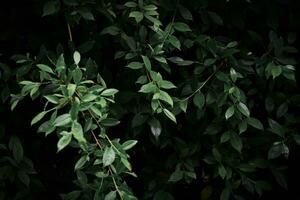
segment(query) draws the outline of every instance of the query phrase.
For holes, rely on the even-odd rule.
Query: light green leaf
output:
[[[84,102],[89,102],[95,100],[97,97],[98,99],[98,96],[91,93],[89,93],[85,95],[80,99]]]
[[[182,111],[186,113],[187,108],[188,104],[188,100],[182,100],[179,102],[179,106]]]
[[[228,119],[233,116],[233,115],[235,111],[233,104],[232,106],[231,106],[227,109],[225,114],[225,118]]]
[[[68,94],[69,96],[73,96],[73,95],[75,92],[77,86],[74,84],[68,84],[67,86]]]
[[[63,126],[69,124],[71,121],[71,117],[69,113],[65,113],[67,114],[63,114],[57,117],[54,122],[54,126]]]
[[[272,73],[273,79],[274,79],[279,76],[282,72],[282,70],[281,66],[275,65],[273,65],[271,71],[271,75]]]
[[[157,90],[157,86],[152,82],[149,83],[144,85],[143,84],[140,90],[139,91],[139,92],[144,93],[153,93]]]
[[[73,75],[73,79],[76,85],[78,85],[79,84],[81,80],[83,75],[81,70],[78,66],[74,71],[73,69],[72,77]]]
[[[85,143],[86,141],[85,137],[84,139],[83,130],[81,124],[76,121],[74,121],[72,125],[71,132],[75,139],[80,143]]]
[[[55,97],[57,96],[51,95],[48,95],[44,96],[48,101],[54,104],[58,104],[59,102],[59,98]]]
[[[112,118],[106,118],[100,121],[100,123],[104,126],[110,127],[111,126],[115,126],[119,124],[121,122],[119,120]]]
[[[43,71],[46,72],[53,74],[54,74],[53,70],[48,66],[44,64],[37,64],[36,66]]]
[[[166,116],[174,122],[177,123],[175,115],[167,109],[165,108],[164,107],[163,111]]]
[[[153,119],[149,121],[150,128],[152,133],[155,137],[156,138],[158,138],[160,135],[162,130],[161,125],[159,121],[157,119],[153,118]]]
[[[237,107],[240,112],[244,115],[248,117],[250,116],[250,112],[248,108],[244,103],[240,102]]]
[[[172,82],[164,80],[163,80],[159,82],[160,87],[166,89],[170,89],[177,88]]]
[[[122,144],[122,149],[125,150],[125,151],[130,149],[137,144],[138,141],[136,140],[129,140],[125,142]]]
[[[48,111],[45,111],[41,112],[32,119],[31,124],[32,125],[36,123],[42,119],[45,115],[47,112]]]
[[[181,22],[175,22],[174,24],[174,28],[178,31],[182,32],[186,32],[191,31],[190,27],[186,24]]]
[[[115,152],[112,147],[106,147],[103,155],[103,163],[104,167],[111,165],[114,162],[115,158]]]
[[[223,180],[226,176],[227,172],[224,166],[220,164],[218,167],[218,173]]]
[[[118,91],[117,89],[108,89],[104,90],[101,94],[101,96],[111,96],[115,95]]]
[[[115,200],[116,198],[116,193],[117,195],[116,191],[110,191],[107,195],[106,193],[104,200]]]
[[[86,155],[82,156],[76,163],[75,166],[75,170],[77,170],[81,169],[84,165],[89,159],[88,155]]]
[[[67,135],[63,135],[59,140],[57,144],[58,152],[65,148],[71,141],[72,137],[72,135],[70,134],[65,134]]]
[[[130,8],[133,8],[137,6],[137,3],[130,1],[128,2],[127,2],[123,5]]]
[[[81,57],[80,53],[77,51],[75,51],[73,55],[73,59],[75,64],[78,65],[80,63]]]
[[[129,18],[130,17],[136,18],[135,19],[137,23],[141,22],[144,16],[142,12],[137,11],[133,11],[129,14]]]
[[[167,103],[173,107],[173,100],[171,96],[166,92],[161,90],[159,90],[159,92],[154,94],[153,99],[158,99],[163,101]]]
[[[139,62],[133,62],[129,63],[126,67],[127,67],[131,69],[139,69],[143,68],[143,64]]]
[[[148,57],[146,56],[142,56],[143,61],[147,70],[150,71],[151,71],[151,63]]]

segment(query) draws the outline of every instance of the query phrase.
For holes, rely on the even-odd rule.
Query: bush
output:
[[[199,1],[142,0],[125,2],[96,0],[54,0],[38,2],[32,1],[12,21],[18,22],[14,31],[7,22],[7,31],[2,34],[4,48],[0,68],[2,99],[1,112],[8,116],[1,124],[0,169],[0,199],[44,199],[46,193],[50,199],[61,197],[66,200],[85,199],[150,199],[161,200],[189,198],[206,200],[211,199],[255,199],[268,196],[268,192],[282,187],[287,190],[288,186],[286,179],[287,163],[295,158],[300,144],[299,125],[300,119],[298,115],[300,99],[295,71],[299,58],[296,38],[299,27],[295,21],[299,15],[296,1],[275,1],[253,2],[246,0],[233,1],[229,0]],[[27,30],[22,20],[22,12],[31,14],[32,30]],[[18,39],[13,38],[20,27],[22,35]],[[290,10],[289,19],[282,15]],[[13,112],[8,112],[8,104]],[[37,17],[42,14],[42,21]]]

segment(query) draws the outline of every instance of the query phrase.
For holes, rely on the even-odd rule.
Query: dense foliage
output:
[[[292,170],[290,177],[297,177],[297,169],[288,165],[297,159],[300,142],[299,125],[300,121],[299,112],[300,98],[296,70],[299,60],[297,33],[300,27],[297,23],[299,2],[290,0],[283,1],[217,0],[188,0],[184,1],[158,0],[119,1],[115,0],[57,0],[43,1],[31,0],[30,3],[20,3],[21,8],[3,9],[3,13],[10,14],[12,19],[3,18],[4,30],[0,35],[1,48],[0,83],[2,103],[0,107],[1,116],[6,116],[0,123],[0,199],[54,199],[75,200],[150,199],[161,200],[184,199],[233,199],[237,200],[267,198],[271,191],[292,191],[293,187],[287,180],[287,169]]]

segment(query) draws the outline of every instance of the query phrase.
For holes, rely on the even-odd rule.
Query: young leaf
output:
[[[191,31],[190,27],[186,24],[181,22],[178,22],[174,23],[174,28],[178,31],[182,32],[186,32]]]
[[[67,135],[63,135],[59,140],[57,144],[58,152],[62,150],[64,148],[71,142],[72,136],[71,134],[65,134]]]
[[[225,118],[228,119],[233,116],[235,110],[233,105],[231,106],[227,109],[225,114]]]
[[[67,114],[63,114],[57,117],[54,122],[54,126],[63,126],[69,124],[71,121],[71,117],[69,113],[65,113]]]
[[[54,74],[53,70],[48,66],[44,64],[37,64],[36,66],[43,71],[46,72],[53,74]]]
[[[146,56],[142,56],[143,61],[147,70],[150,71],[151,71],[151,63],[148,57]]]
[[[115,152],[113,148],[111,147],[106,147],[103,155],[103,163],[104,167],[111,165],[114,162],[115,158]]]
[[[162,130],[160,122],[156,119],[155,118],[151,120],[150,119],[149,123],[152,134],[156,137],[154,138],[158,138],[160,135]]]
[[[177,123],[175,115],[167,109],[165,108],[164,107],[163,111],[165,115],[175,123]]]
[[[47,112],[45,111],[43,111],[41,112],[32,119],[31,124],[32,125],[36,123],[42,119],[45,115]]]
[[[115,95],[118,91],[117,89],[108,89],[104,90],[101,94],[103,96],[111,96]]]
[[[258,119],[254,118],[250,118],[252,117],[248,118],[247,119],[247,123],[253,127],[257,129],[263,130],[264,129],[263,125]]]
[[[129,150],[130,149],[137,144],[138,141],[136,140],[129,140],[125,142],[122,144],[122,149],[125,150]]]
[[[248,108],[244,103],[240,102],[237,107],[240,112],[244,115],[248,117],[250,116],[250,112]]]
[[[130,17],[136,18],[135,19],[137,23],[141,22],[144,16],[142,12],[137,11],[133,11],[129,14],[129,18]]]
[[[143,64],[139,62],[133,62],[129,63],[126,67],[127,67],[131,69],[139,69],[143,68]]]
[[[81,59],[81,56],[79,52],[77,51],[75,51],[73,55],[73,59],[75,64],[78,65]]]

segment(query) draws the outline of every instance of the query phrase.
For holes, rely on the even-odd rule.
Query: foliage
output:
[[[267,27],[248,25],[242,20],[248,19],[238,9],[227,16],[223,9],[243,8],[251,14],[262,8],[264,4],[247,1],[167,1],[143,0],[123,2],[114,1],[66,0],[51,0],[44,3],[42,13],[44,20],[55,21],[63,18],[63,23],[57,22],[67,28],[57,27],[56,31],[63,35],[58,39],[53,37],[49,43],[42,46],[36,56],[16,54],[12,58],[18,67],[11,69],[8,64],[0,63],[2,99],[5,104],[10,97],[11,111],[25,105],[20,102],[31,99],[37,107],[31,121],[34,131],[44,134],[48,138],[54,135],[58,155],[70,148],[77,158],[66,158],[65,163],[72,162],[73,167],[75,180],[71,190],[61,195],[65,200],[86,199],[173,199],[181,193],[177,188],[183,185],[201,187],[189,194],[196,199],[240,199],[257,198],[278,185],[286,189],[288,185],[285,174],[286,163],[290,153],[300,141],[297,125],[300,121],[297,111],[300,102],[295,70],[298,63],[295,32],[283,32],[273,15]],[[42,187],[31,184],[36,178],[32,160],[24,156],[21,136],[6,134],[0,147],[1,159],[0,173],[1,177],[0,196],[13,199],[24,198],[34,188]],[[5,189],[17,180],[18,192],[15,197],[6,197]],[[58,44],[54,52],[50,46],[63,40],[62,44]]]

